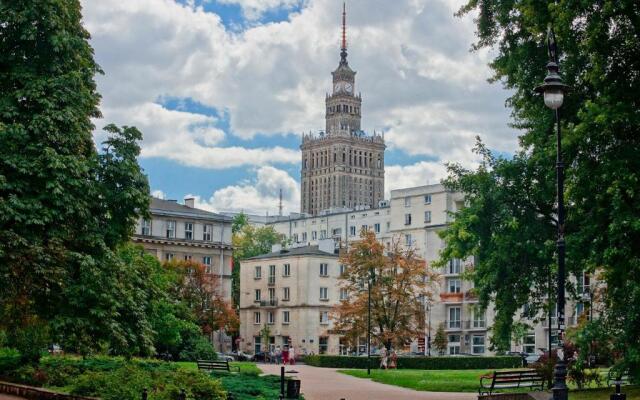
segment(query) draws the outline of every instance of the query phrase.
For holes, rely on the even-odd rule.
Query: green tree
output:
[[[545,36],[549,24],[555,29],[560,52],[559,57],[564,81],[573,88],[561,110],[564,138],[563,148],[567,175],[566,195],[568,208],[566,228],[568,269],[575,272],[584,270],[600,274],[607,284],[602,301],[607,305],[601,318],[593,322],[607,327],[617,351],[624,355],[625,360],[640,376],[640,246],[640,175],[640,115],[637,111],[640,107],[640,11],[635,0],[589,0],[577,2],[568,0],[552,2],[497,0],[493,1],[469,0],[459,13],[477,12],[477,48],[494,47],[497,55],[490,64],[495,74],[492,81],[499,81],[514,93],[506,103],[513,109],[513,125],[524,131],[520,138],[521,148],[514,163],[523,163],[522,184],[530,188],[529,194],[537,201],[547,199],[545,204],[553,204],[553,196],[548,192],[554,181],[555,139],[553,133],[554,115],[531,90],[544,78],[547,58]],[[507,297],[504,291],[514,291],[519,298],[539,289],[534,285],[511,286],[514,274],[524,277],[512,263],[500,270],[507,284],[492,289],[493,281],[484,282],[481,275],[473,277],[480,292],[494,290],[497,300],[496,307],[507,315],[511,306],[498,299]],[[515,251],[521,246],[540,246],[530,242],[531,236],[524,234],[521,241],[513,240],[509,246],[484,253],[484,257],[505,257],[501,253]],[[483,212],[493,213],[488,204],[482,205],[481,198],[476,211],[481,219]],[[467,242],[479,248],[487,248],[478,235]],[[521,200],[505,199],[510,209]],[[528,221],[515,217],[514,223],[521,227]],[[549,235],[542,235],[536,242],[549,241]],[[479,196],[470,195],[467,200],[473,204]],[[500,183],[501,174],[497,174],[495,182]],[[520,235],[522,228],[515,231],[513,235]],[[554,266],[550,258],[545,264]],[[554,214],[542,213],[543,218]],[[549,257],[549,252],[538,257]],[[509,329],[501,329],[503,335]]]
[[[1,2],[0,7],[0,154],[0,281],[0,329],[6,330],[8,343],[19,344],[22,333],[38,328],[42,333],[37,349],[50,340],[88,349],[105,342],[120,348],[126,341],[136,347],[147,347],[145,321],[139,318],[136,307],[125,313],[127,304],[116,297],[128,290],[137,291],[135,285],[128,283],[119,288],[119,280],[136,274],[116,253],[116,248],[127,240],[133,228],[135,219],[148,209],[148,184],[137,163],[141,133],[134,128],[106,126],[107,138],[102,152],[98,153],[93,143],[91,118],[100,117],[94,74],[102,72],[94,60],[88,33],[81,24],[81,10],[78,0],[37,0],[26,2]],[[124,299],[135,298],[138,294],[129,292]]]
[[[447,349],[448,341],[445,329],[444,323],[440,323],[436,332],[433,343],[434,348],[436,349],[439,355],[444,355]]]
[[[265,254],[270,252],[273,245],[282,242],[283,236],[275,231],[272,226],[258,227],[250,225],[249,220],[246,214],[240,213],[233,218],[232,227],[233,236],[232,240],[234,248],[232,280],[232,291],[233,303],[235,307],[239,307],[240,283],[240,261],[255,256]]]

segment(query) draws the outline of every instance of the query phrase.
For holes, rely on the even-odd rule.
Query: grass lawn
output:
[[[495,370],[371,370],[371,379],[376,382],[408,388],[421,391],[448,392],[472,392],[477,393],[481,376],[491,373]],[[569,397],[572,400],[603,400],[608,399],[613,390],[609,388],[578,391],[572,391]],[[338,370],[341,373],[360,378],[368,378],[366,370],[349,369],[351,370]],[[625,389],[628,400],[640,400],[640,387]]]
[[[263,372],[257,367],[255,362],[230,362],[230,366],[234,367],[236,366],[240,367],[240,372],[244,374],[258,375]],[[175,362],[183,368],[190,370],[197,370],[197,366],[196,362],[192,362],[180,361],[181,362]]]

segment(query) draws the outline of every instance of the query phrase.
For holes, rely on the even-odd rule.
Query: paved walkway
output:
[[[357,378],[338,373],[336,369],[312,367],[305,365],[296,365],[292,367],[288,366],[286,370],[295,370],[300,373],[294,375],[301,379],[301,390],[307,400],[406,400],[477,400],[477,394],[467,393],[423,392],[375,382],[368,379]],[[280,366],[269,364],[257,364],[266,374],[280,375]]]
[[[22,398],[10,395],[0,393],[0,400],[26,400]]]

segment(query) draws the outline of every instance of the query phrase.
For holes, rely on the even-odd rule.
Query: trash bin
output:
[[[288,379],[287,382],[286,398],[289,399],[299,399],[300,395],[300,393],[301,381],[297,379]]]

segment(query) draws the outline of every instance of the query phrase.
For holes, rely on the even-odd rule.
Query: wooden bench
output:
[[[630,383],[629,369],[621,370],[614,370],[613,368],[608,371],[607,377],[607,386],[612,387],[618,384],[622,386],[631,384]]]
[[[488,395],[492,394],[495,390],[525,388],[530,388],[538,390],[544,390],[545,378],[535,370],[527,369],[525,370],[497,371],[490,375],[482,376],[480,379],[479,395],[487,394]]]
[[[240,372],[240,367],[238,366],[233,367],[229,365],[229,362],[224,360],[197,360],[197,365],[198,369],[209,372],[216,371],[221,371],[232,372],[232,368],[237,370],[237,372]]]

